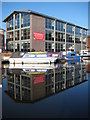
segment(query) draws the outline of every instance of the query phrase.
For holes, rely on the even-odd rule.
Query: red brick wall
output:
[[[44,51],[45,51],[45,38],[44,36],[44,40],[37,40],[33,39],[33,32],[40,32],[44,33],[45,36],[45,18],[43,18],[43,17],[32,14],[30,16],[30,40],[31,38],[30,43],[30,49],[35,49],[35,51],[41,51],[39,50]]]
[[[89,51],[90,49],[90,36],[88,37],[87,38],[87,47]]]

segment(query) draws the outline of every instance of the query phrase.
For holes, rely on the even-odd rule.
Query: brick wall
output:
[[[41,51],[39,50],[44,51],[45,51],[45,18],[43,18],[43,17],[32,14],[30,16],[30,40],[31,38],[30,43],[30,49],[35,49],[35,51]],[[44,33],[44,40],[37,40],[33,39],[33,32],[40,32]]]
[[[90,49],[90,36],[88,37],[87,38],[87,47],[89,51]]]

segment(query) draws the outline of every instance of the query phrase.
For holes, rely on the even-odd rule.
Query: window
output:
[[[63,33],[57,32],[55,33],[56,37],[56,41],[60,41],[65,42],[65,34]]]
[[[30,39],[30,28],[26,29],[22,29],[21,32],[21,40]]]
[[[13,16],[9,18],[7,22],[7,32],[9,30],[13,30]]]
[[[55,26],[56,28],[55,29],[59,31],[65,32],[65,23],[64,23],[57,21],[55,22]]]
[[[74,34],[73,27],[73,26],[67,24],[66,27],[66,32],[69,33]]]
[[[81,29],[77,27],[75,27],[75,34],[81,36]]]
[[[52,20],[48,18],[46,18],[45,21],[45,26],[46,28],[54,30],[54,20]]]
[[[52,52],[52,43],[46,42],[45,43],[45,51]]]
[[[13,41],[13,32],[7,32],[7,41]]]
[[[17,14],[15,14],[15,29],[18,29],[20,25],[19,22],[19,13]]]
[[[21,27],[25,27],[30,26],[30,14],[26,13],[21,13]]]
[[[45,40],[54,41],[54,32],[50,30],[46,30],[45,33]]]
[[[19,40],[19,30],[18,30],[16,31],[15,32],[15,40]]]
[[[30,43],[28,42],[22,42],[21,45],[21,51],[28,52],[30,51]]]

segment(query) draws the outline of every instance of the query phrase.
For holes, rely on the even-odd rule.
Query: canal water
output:
[[[27,65],[28,66],[21,65],[23,66],[17,65],[10,65],[7,67],[4,66],[2,70],[2,118],[87,118],[88,116],[88,82],[90,79],[90,75],[89,70],[90,66],[89,63],[74,62],[70,61],[72,62],[67,62],[64,64],[44,65],[33,66]]]

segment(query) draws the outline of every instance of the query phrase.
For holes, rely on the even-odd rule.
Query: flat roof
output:
[[[6,22],[9,18],[11,16],[15,13],[27,13],[34,14],[40,16],[49,18],[55,20],[60,21],[64,23],[66,23],[73,26],[84,29],[85,30],[89,30],[87,28],[83,27],[80,26],[66,21],[53,17],[47,15],[37,12],[30,10],[16,10],[14,11],[6,17],[3,21],[4,22]]]

